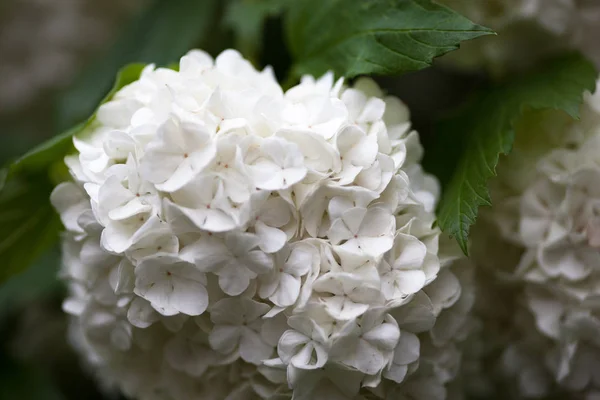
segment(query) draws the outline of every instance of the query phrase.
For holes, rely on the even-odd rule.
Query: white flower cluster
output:
[[[520,385],[523,397],[534,397],[545,395],[554,385],[581,399],[597,399],[600,393],[600,223],[600,94],[587,93],[580,121],[568,123],[564,115],[553,112],[535,116],[536,122],[527,125],[530,143],[517,143],[515,150],[499,168],[499,180],[492,189],[497,207],[492,214],[505,239],[522,250],[514,261],[509,261],[502,272],[508,281],[524,283],[517,287],[514,296],[519,298],[517,316],[513,321],[520,336],[505,352],[504,364],[512,370],[513,375],[523,378],[525,371],[530,371]]]
[[[445,58],[454,64],[469,67],[478,67],[485,63],[493,70],[501,72],[506,69],[525,67],[538,58],[565,49],[577,49],[583,52],[598,65],[600,65],[600,46],[596,39],[600,33],[600,3],[595,0],[488,0],[484,1],[462,0],[442,0],[443,3],[478,23],[491,28],[498,32],[498,36],[465,44],[458,53]]]
[[[423,172],[419,163],[422,153],[417,133],[410,129],[408,109],[396,98],[384,96],[373,80],[359,79],[351,89],[328,74],[318,80],[308,77],[284,94],[269,68],[259,73],[236,52],[227,49],[214,60],[204,52],[192,51],[181,59],[179,71],[148,66],[137,81],[125,87],[98,110],[96,121],[84,137],[73,139],[78,153],[65,159],[75,181],[58,185],[51,197],[65,224],[63,276],[70,282],[70,295],[63,307],[74,316],[73,337],[106,386],[118,386],[125,394],[141,399],[347,399],[384,397],[416,369],[420,358],[418,333],[430,331],[440,312],[456,304],[462,290],[456,275],[441,267],[433,210],[438,196],[437,181]],[[464,318],[458,310],[439,323],[450,327],[431,331],[432,348],[446,343]],[[435,348],[424,358],[434,360]]]

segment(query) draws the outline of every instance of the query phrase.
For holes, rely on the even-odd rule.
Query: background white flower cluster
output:
[[[564,391],[566,398],[591,400],[600,398],[600,200],[600,94],[586,93],[580,121],[572,121],[564,114],[553,111],[535,115],[519,127],[528,133],[516,142],[514,152],[499,165],[499,179],[495,181],[492,190],[495,206],[487,216],[496,226],[505,244],[498,243],[491,228],[485,228],[488,237],[475,239],[473,245],[479,266],[494,273],[487,278],[497,286],[482,296],[501,298],[514,303],[512,315],[487,308],[484,314],[507,334],[502,338],[503,355],[500,361],[502,374],[513,378],[519,398],[538,398],[550,394],[557,388]]]
[[[318,80],[308,77],[284,94],[269,68],[259,73],[237,53],[228,49],[214,60],[204,52],[192,51],[181,59],[179,71],[147,66],[139,80],[125,87],[99,109],[96,119],[85,136],[73,139],[78,153],[65,159],[74,180],[57,186],[51,198],[65,225],[63,277],[70,282],[70,295],[63,306],[73,317],[72,338],[107,387],[117,386],[127,395],[142,399],[333,399],[374,398],[403,395],[407,398],[446,399],[445,384],[455,377],[461,356],[455,343],[463,339],[472,297],[460,284],[469,286],[470,266],[450,266],[438,257],[440,231],[434,226],[438,184],[419,165],[422,154],[417,132],[411,130],[408,109],[395,97],[385,97],[373,80],[359,79],[351,89],[328,74]]]
[[[493,29],[498,33],[498,37],[488,42],[476,41],[464,43],[460,51],[443,58],[455,64],[474,69],[486,65],[494,71],[502,73],[506,69],[528,67],[541,57],[567,49],[576,49],[581,51],[598,65],[600,65],[600,46],[596,39],[600,33],[600,4],[595,0],[488,0],[484,1],[462,0],[443,0],[442,3],[454,9],[476,22]]]

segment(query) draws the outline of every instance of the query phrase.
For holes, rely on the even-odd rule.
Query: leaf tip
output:
[[[468,237],[457,236],[456,239],[458,243],[460,248],[465,256],[468,257],[469,257],[468,241]]]

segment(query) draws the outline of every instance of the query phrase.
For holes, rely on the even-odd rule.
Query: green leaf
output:
[[[210,44],[216,41],[214,27],[218,20],[219,0],[154,0],[139,16],[127,24],[127,28],[121,33],[117,42],[108,52],[91,64],[71,90],[65,93],[59,104],[59,121],[63,129],[90,114],[108,88],[114,76],[123,65],[130,63],[155,63],[159,65],[167,65],[176,61],[189,50],[200,44]]]
[[[472,102],[457,113],[439,124],[436,134],[436,146],[426,156],[425,167],[438,176],[445,189],[439,206],[438,221],[442,230],[456,238],[463,251],[467,254],[469,228],[476,220],[479,206],[492,204],[486,183],[494,176],[500,154],[509,154],[515,138],[515,126],[526,110],[562,110],[573,118],[578,118],[582,97],[585,90],[593,91],[597,74],[593,64],[580,55],[571,54],[552,60],[546,61],[541,68],[492,88],[475,97]]]
[[[225,12],[223,23],[234,32],[236,41],[236,48],[242,52],[244,56],[256,64],[262,50],[264,24],[267,18],[277,16],[290,4],[290,0],[237,0],[230,3]]]
[[[26,268],[37,259],[58,240],[61,223],[48,198],[64,167],[63,159],[73,149],[72,140],[73,135],[81,133],[95,121],[95,113],[87,120],[66,132],[40,145],[10,165],[0,171],[0,257],[3,261],[3,266],[0,270],[0,283]],[[115,93],[123,87],[138,79],[144,66],[140,64],[132,64],[123,68],[119,73],[111,91],[106,95],[102,103],[110,100]]]
[[[3,262],[0,271],[0,282],[23,270],[39,257],[57,241],[61,227],[60,221],[49,202],[49,196],[53,186],[46,177],[42,176],[18,176],[8,180],[0,193],[0,258]]]
[[[427,0],[295,0],[287,16],[287,35],[290,50],[296,62],[291,73],[296,76],[303,74],[321,75],[331,69],[339,76],[351,77],[361,74],[376,74],[393,75],[421,69],[430,66],[433,59],[459,47],[460,42],[494,33],[487,28],[477,25],[448,8]]]

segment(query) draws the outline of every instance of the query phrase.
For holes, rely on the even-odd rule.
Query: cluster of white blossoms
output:
[[[461,51],[444,58],[454,64],[472,68],[485,64],[494,71],[501,72],[505,69],[527,67],[541,57],[566,49],[577,49],[583,52],[598,65],[600,65],[600,45],[596,39],[600,34],[600,3],[595,0],[487,0],[483,1],[463,0],[442,0],[442,3],[456,10],[476,22],[496,31],[499,36],[461,44]]]
[[[317,80],[309,76],[284,93],[269,68],[259,73],[234,50],[226,50],[214,60],[203,51],[192,51],[181,59],[179,71],[147,66],[138,80],[120,90],[111,101],[101,106],[89,131],[73,140],[78,153],[65,159],[74,180],[59,185],[50,197],[65,224],[63,274],[71,289],[63,308],[73,316],[72,337],[103,384],[140,399],[351,399],[384,398],[405,392],[408,399],[446,399],[444,384],[452,379],[461,356],[453,348],[472,302],[461,286],[462,275],[449,266],[451,258],[440,259],[434,211],[439,189],[435,179],[424,173],[419,163],[422,153],[417,133],[411,129],[408,110],[396,97],[385,97],[373,80],[360,79],[350,88],[328,74]],[[432,380],[440,386],[432,398]]]
[[[524,398],[542,397],[557,388],[566,392],[573,399],[598,400],[600,394],[600,93],[586,93],[580,121],[571,121],[565,114],[554,112],[538,113],[522,125],[524,140],[518,139],[513,153],[499,165],[499,178],[492,188],[495,205],[490,215],[500,229],[502,237],[518,250],[515,257],[503,259],[504,266],[496,271],[513,290],[513,297],[518,298],[512,322],[513,337],[503,356],[504,369],[519,380],[520,393]]]

